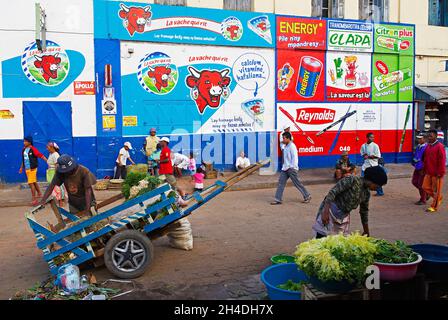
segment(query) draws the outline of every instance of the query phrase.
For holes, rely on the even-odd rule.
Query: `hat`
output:
[[[33,137],[31,136],[25,136],[24,139],[25,140],[29,142],[31,144],[33,144]]]
[[[57,172],[62,173],[66,173],[71,171],[77,168],[78,165],[75,159],[72,157],[66,154],[64,154],[59,157],[57,161],[58,166],[57,167]]]
[[[162,141],[164,141],[168,143],[170,142],[170,139],[167,137],[163,137],[159,140]]]
[[[379,186],[383,186],[383,185],[387,184],[387,175],[385,171],[382,167],[378,166],[373,166],[375,167],[370,167],[366,169],[364,173],[364,177],[365,179],[370,181]]]
[[[423,134],[419,134],[415,137],[418,139],[420,139],[424,138],[424,135]]]
[[[129,142],[125,142],[124,145],[124,146],[128,147],[131,151],[133,149],[131,143]]]
[[[286,129],[291,127],[291,126],[287,124],[283,126],[283,130],[287,130]]]
[[[151,128],[150,130],[150,134],[152,132],[156,132],[156,128]]]

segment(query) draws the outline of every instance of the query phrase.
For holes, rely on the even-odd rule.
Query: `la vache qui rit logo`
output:
[[[22,69],[25,75],[31,82],[47,86],[56,86],[63,82],[69,73],[70,65],[68,56],[64,49],[56,43],[46,39],[46,51],[39,51],[35,42],[26,47],[22,55],[21,62]]]
[[[134,7],[136,6],[129,7],[122,3],[120,3],[120,8],[118,12],[119,18],[123,19],[123,23],[124,29],[125,27],[131,37],[136,33],[145,33],[145,27],[147,26],[149,27],[151,23],[152,12],[151,11],[151,6],[139,7]]]

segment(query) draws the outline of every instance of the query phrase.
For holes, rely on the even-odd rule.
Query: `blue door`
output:
[[[70,102],[23,101],[24,136],[32,135],[34,142],[34,146],[47,157],[49,152],[46,149],[46,144],[50,141],[54,141],[59,145],[61,154],[73,154],[72,121],[72,110]],[[42,160],[39,160],[39,165],[38,176],[44,179],[47,166]]]

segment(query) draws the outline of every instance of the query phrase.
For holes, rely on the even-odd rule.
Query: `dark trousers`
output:
[[[280,172],[279,181],[275,197],[275,201],[282,202],[283,192],[286,186],[287,180],[291,179],[294,185],[299,191],[303,196],[305,200],[306,199],[309,198],[310,194],[301,182],[298,177],[298,170],[296,170],[291,168],[286,171],[281,170],[283,171]]]
[[[412,179],[412,183],[419,191],[420,197],[420,201],[425,202],[426,202],[427,198],[427,195],[423,188],[423,183],[425,175],[423,169],[419,170],[414,170],[413,176]]]
[[[120,179],[121,176],[121,179],[126,179],[127,172],[126,171],[126,166],[124,165],[119,165],[117,162],[116,165],[116,170],[115,172],[114,179]]]

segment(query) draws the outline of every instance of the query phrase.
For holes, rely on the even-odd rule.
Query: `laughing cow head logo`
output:
[[[166,88],[168,85],[168,81],[171,75],[171,69],[168,64],[167,66],[157,66],[153,68],[149,67],[148,76],[154,80],[154,82],[156,89],[160,92],[162,88]]]
[[[232,25],[226,28],[228,29],[226,29],[230,34],[230,38],[231,40],[235,40],[238,36],[238,32],[240,28],[238,25]]]
[[[188,69],[190,74],[186,79],[186,83],[188,87],[192,88],[192,97],[195,101],[199,111],[202,114],[207,106],[212,108],[216,108],[220,106],[221,96],[227,97],[229,93],[229,89],[227,88],[231,82],[231,78],[227,76],[231,70],[225,69],[220,71],[212,70],[205,70],[199,71],[193,67],[189,66]]]
[[[61,58],[58,57],[58,53],[57,53],[53,55],[44,55],[40,57],[36,55],[34,56],[36,60],[34,62],[34,66],[39,69],[40,69],[42,73],[42,77],[44,78],[47,83],[49,83],[50,79],[57,79],[58,77],[58,72],[59,66],[61,62]]]
[[[150,19],[152,15],[151,11],[151,7],[149,5],[145,7],[129,7],[121,3],[120,6],[121,8],[118,13],[120,18],[124,19],[123,23],[125,27],[131,36],[133,36],[135,32],[139,33],[143,33],[146,25],[150,23]]]

